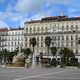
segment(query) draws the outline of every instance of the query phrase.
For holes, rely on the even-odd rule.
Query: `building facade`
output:
[[[40,52],[44,53],[45,56],[47,52],[47,50],[46,46],[44,42],[46,36],[50,36],[52,40],[52,42],[50,46],[52,47],[55,46],[59,48],[63,47],[67,47],[71,49],[72,49],[78,59],[80,55],[80,44],[78,42],[80,38],[80,17],[74,17],[70,18],[66,16],[55,16],[53,17],[45,17],[40,20],[33,20],[25,22],[24,26],[25,24],[24,30],[25,28],[25,47],[28,47],[32,49],[32,47],[29,43],[31,42],[29,42],[30,38],[35,37],[37,41],[37,44],[35,48],[35,54],[39,54]]]
[[[12,28],[14,29],[9,29],[7,39],[6,45],[7,45],[6,49],[10,51],[11,52],[13,52],[17,47],[18,49],[19,45],[21,45],[23,49],[24,41],[24,29],[22,28]]]
[[[0,28],[0,52],[2,50],[7,46],[6,43],[8,33],[8,29],[6,28]]]
[[[24,29],[22,28],[16,28],[10,29],[12,28],[5,28],[7,29],[3,28],[5,29],[0,29],[0,51],[3,51],[1,50],[6,49],[10,51],[11,52],[13,52],[17,47],[18,49],[19,45],[21,45],[23,49],[24,45]]]

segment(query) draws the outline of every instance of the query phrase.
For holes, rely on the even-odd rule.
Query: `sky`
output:
[[[48,16],[60,16],[62,12],[63,13],[65,14],[63,15],[66,15],[70,17],[80,16],[80,0],[0,0],[0,28],[6,27],[10,27],[15,28],[20,27],[18,26],[24,27],[24,22],[31,20],[35,20],[40,19],[43,17]]]

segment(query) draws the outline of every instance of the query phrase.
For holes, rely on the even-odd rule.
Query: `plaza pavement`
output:
[[[0,68],[0,80],[80,80],[80,69],[74,68],[40,68],[36,67],[38,68],[27,68],[29,69],[25,68]]]

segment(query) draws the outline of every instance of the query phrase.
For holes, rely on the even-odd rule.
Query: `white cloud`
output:
[[[9,27],[7,23],[3,21],[0,21],[0,28],[4,28],[7,27],[8,28]]]
[[[32,16],[31,16],[30,20],[31,19],[37,20],[40,19],[44,17],[50,16],[51,15],[53,11],[48,10],[45,12],[46,11],[40,12]]]
[[[80,5],[79,7],[80,3],[80,2],[77,3],[78,0],[77,1],[73,0],[17,0],[17,3],[16,0],[10,0],[10,2],[7,7],[6,10],[6,12],[0,12],[0,21],[2,21],[2,24],[3,22],[6,27],[7,25],[4,21],[6,20],[16,22],[20,22],[20,26],[23,26],[24,22],[31,19],[40,19],[45,16],[49,16],[57,14],[55,13],[61,14],[57,12],[59,12],[64,9],[59,8],[61,7],[56,5],[61,4],[68,6],[67,7],[66,11],[69,16],[70,14],[74,16],[74,13],[80,10]],[[6,0],[2,0],[0,1],[4,1]],[[73,4],[74,3],[76,4]]]
[[[59,4],[63,4],[68,5],[70,1],[73,1],[71,0],[34,0],[36,1],[32,0],[18,0],[15,6],[15,10],[21,12],[25,13],[24,12],[30,13],[30,12],[34,13],[32,12],[37,12],[43,10],[46,6],[47,4],[50,5],[48,4],[52,5]]]
[[[5,12],[0,12],[0,20],[5,20],[3,19],[7,18],[8,15],[5,14]]]
[[[9,22],[9,20],[12,21],[17,21],[23,17],[25,15],[22,15],[18,13],[6,12],[0,12],[0,20],[2,20],[2,21],[7,19]]]
[[[21,12],[25,13],[24,12],[30,13],[31,12],[36,12],[41,10],[45,4],[45,0],[41,1],[43,0],[34,0],[36,1],[30,0],[18,0],[15,6],[15,10]]]

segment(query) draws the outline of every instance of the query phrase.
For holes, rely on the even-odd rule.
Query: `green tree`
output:
[[[14,52],[9,52],[8,62],[12,62],[14,54]]]
[[[14,50],[13,54],[14,52],[14,56],[15,54],[16,56],[19,51],[19,48],[18,47]]]
[[[30,48],[25,48],[27,49],[23,49],[24,55],[25,53],[25,55],[27,59],[29,55],[33,53],[32,52]]]
[[[52,67],[53,66],[56,67],[57,66],[57,62],[55,58],[53,58],[50,63]]]
[[[69,63],[70,58],[74,57],[74,55],[73,51],[65,47],[61,49],[60,52],[61,60],[61,64],[64,65],[67,63]]]
[[[34,53],[34,47],[36,46],[37,42],[35,37],[34,37],[30,39],[30,45],[32,45],[33,49],[33,55]]]
[[[59,53],[61,60],[61,67],[64,67],[65,61],[65,49],[63,48],[61,48]]]
[[[9,55],[9,51],[7,49],[3,49],[1,53],[2,53],[2,56],[5,64],[7,62]]]
[[[47,62],[49,62],[49,47],[51,43],[51,37],[47,36],[45,38],[45,44],[47,47],[48,52],[47,50],[48,53],[47,54]]]
[[[2,63],[2,51],[0,51],[0,63]]]
[[[51,54],[52,52],[53,58],[55,56],[57,52],[57,48],[56,47],[52,47],[51,50]]]

